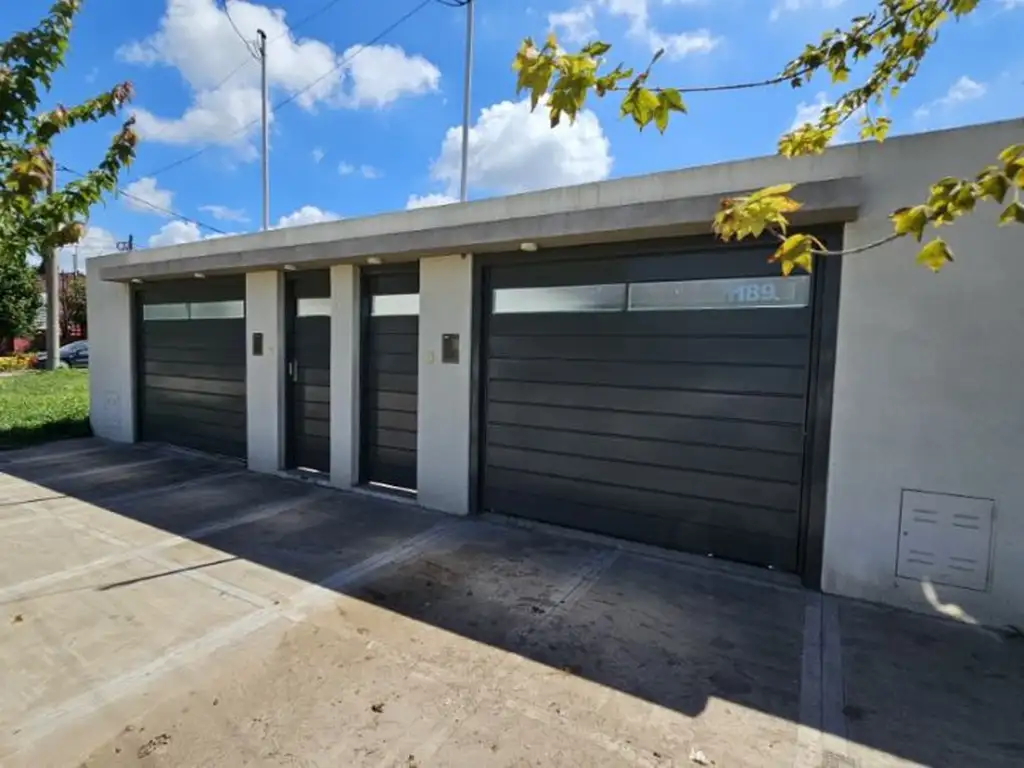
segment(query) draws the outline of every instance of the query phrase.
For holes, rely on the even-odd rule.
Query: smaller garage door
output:
[[[289,337],[288,343],[289,401],[289,466],[322,472],[330,472],[330,363],[331,323],[330,274],[328,270],[293,273],[287,281]]]
[[[242,277],[165,282],[142,286],[136,295],[137,313],[138,414],[141,439],[243,458],[247,452],[245,314],[245,285]]]
[[[417,482],[417,463],[419,284],[418,263],[408,266],[364,273],[362,286],[364,311],[363,326],[362,449],[361,472],[362,482],[415,491]]]

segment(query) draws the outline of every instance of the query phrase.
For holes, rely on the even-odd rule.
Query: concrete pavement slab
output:
[[[1024,643],[985,630],[825,597],[742,571],[625,547],[603,539],[474,519],[450,519],[405,505],[242,472],[233,463],[145,448],[109,453],[101,445],[83,477],[118,476],[117,461],[159,460],[124,471],[152,471],[140,482],[84,483],[82,496],[11,505],[0,517],[0,535],[19,549],[0,570],[8,598],[0,609],[0,764],[7,766],[396,766],[688,766],[701,754],[718,766],[830,768],[925,765],[1020,765]],[[16,462],[0,460],[0,491],[18,499],[39,492]],[[45,465],[46,451],[36,450],[23,465]]]

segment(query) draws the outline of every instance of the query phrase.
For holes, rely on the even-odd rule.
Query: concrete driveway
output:
[[[398,503],[245,472],[239,465],[154,447],[71,441],[0,456],[0,763],[4,766],[685,766],[1010,766],[1024,763],[1024,643],[989,632],[808,593],[779,577],[588,537],[485,519],[453,519]]]

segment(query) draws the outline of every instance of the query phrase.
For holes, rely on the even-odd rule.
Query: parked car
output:
[[[62,346],[59,350],[60,367],[80,368],[89,366],[89,350],[88,341],[84,340],[80,340]],[[47,352],[44,351],[37,354],[35,362],[35,368],[45,368],[48,356]]]

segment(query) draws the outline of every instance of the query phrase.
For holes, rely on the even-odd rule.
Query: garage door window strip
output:
[[[143,307],[143,319],[147,321],[213,320],[226,319],[240,319],[245,317],[245,300],[228,300],[225,301],[155,304],[148,304]]]
[[[419,316],[419,293],[409,293],[407,294],[383,294],[371,296],[371,316]]]
[[[331,317],[331,298],[319,297],[317,298],[298,298],[296,301],[296,317]]]
[[[574,313],[597,312],[722,310],[780,308],[802,308],[808,306],[810,295],[810,277],[805,275],[798,276],[651,282],[494,289],[493,312],[499,314]]]

